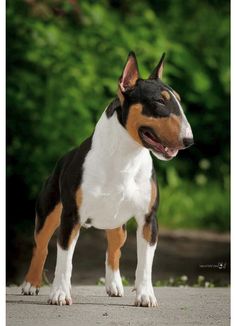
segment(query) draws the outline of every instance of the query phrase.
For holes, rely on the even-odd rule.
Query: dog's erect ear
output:
[[[150,79],[155,79],[159,78],[162,79],[164,64],[165,53],[163,53],[161,58],[157,66],[156,67],[153,71],[149,78]]]
[[[127,90],[134,87],[139,77],[139,74],[137,60],[134,52],[130,52],[128,56],[128,58],[125,67],[124,67],[122,75],[119,80],[119,86],[122,93],[123,91],[123,93]]]

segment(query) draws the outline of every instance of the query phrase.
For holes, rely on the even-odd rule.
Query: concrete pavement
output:
[[[129,326],[168,325],[172,326],[179,325],[221,325],[225,326],[230,324],[230,288],[181,288],[163,287],[155,288],[155,292],[159,306],[158,308],[145,308],[133,306],[135,293],[133,292],[131,287],[125,287],[125,296],[122,298],[109,298],[106,294],[103,286],[74,286],[72,292],[73,302],[73,306],[52,306],[47,304],[49,292],[49,287],[42,287],[38,296],[20,296],[20,288],[16,287],[8,287],[6,291],[7,309],[7,326],[72,326],[113,325]]]

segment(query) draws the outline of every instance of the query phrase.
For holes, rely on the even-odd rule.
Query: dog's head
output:
[[[151,150],[156,157],[162,160],[169,160],[176,156],[179,150],[186,148],[193,144],[193,134],[189,123],[186,118],[180,103],[180,97],[173,89],[162,82],[162,76],[164,60],[164,53],[156,67],[148,79],[144,80],[139,77],[137,61],[134,53],[132,51],[128,57],[127,62],[123,70],[122,75],[119,80],[118,92],[118,96],[121,103],[121,119],[122,123],[133,139],[143,146]]]

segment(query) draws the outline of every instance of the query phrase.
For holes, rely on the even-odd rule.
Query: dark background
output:
[[[230,170],[230,61],[230,1],[215,0],[135,1],[114,0],[92,1],[60,0],[48,1],[24,0],[26,1],[7,1],[7,279],[12,282],[16,281],[19,270],[19,261],[30,257],[33,230],[35,199],[44,179],[48,176],[58,158],[91,134],[96,122],[104,109],[116,94],[117,82],[129,51],[134,50],[137,55],[142,78],[147,78],[163,52],[167,53],[164,75],[164,81],[170,85],[180,94],[185,111],[194,133],[195,145],[188,150],[182,152],[173,161],[166,163],[154,160],[160,182],[161,202],[159,213],[159,221],[160,227],[172,230],[177,229],[211,230],[219,232],[229,231],[230,225]],[[128,227],[131,233],[135,222],[129,222]],[[26,245],[24,239],[29,239]]]

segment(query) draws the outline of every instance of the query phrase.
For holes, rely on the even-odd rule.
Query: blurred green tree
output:
[[[155,162],[159,172],[164,206],[160,206],[160,222],[171,227],[195,227],[214,228],[225,230],[229,228],[229,155],[230,148],[229,133],[230,102],[229,49],[229,1],[210,0],[142,1],[111,0],[78,2],[74,0],[62,1],[24,0],[7,2],[7,153],[8,159],[7,170],[8,184],[9,214],[14,215],[16,208],[11,205],[12,199],[21,198],[22,206],[17,213],[33,221],[28,205],[35,197],[44,179],[50,172],[58,158],[71,148],[76,146],[91,133],[98,118],[111,99],[115,96],[118,78],[129,51],[134,50],[139,58],[140,70],[144,79],[149,75],[163,51],[167,52],[164,80],[179,92],[193,130],[195,139],[195,146],[187,151],[180,153],[178,159],[168,163]]]

